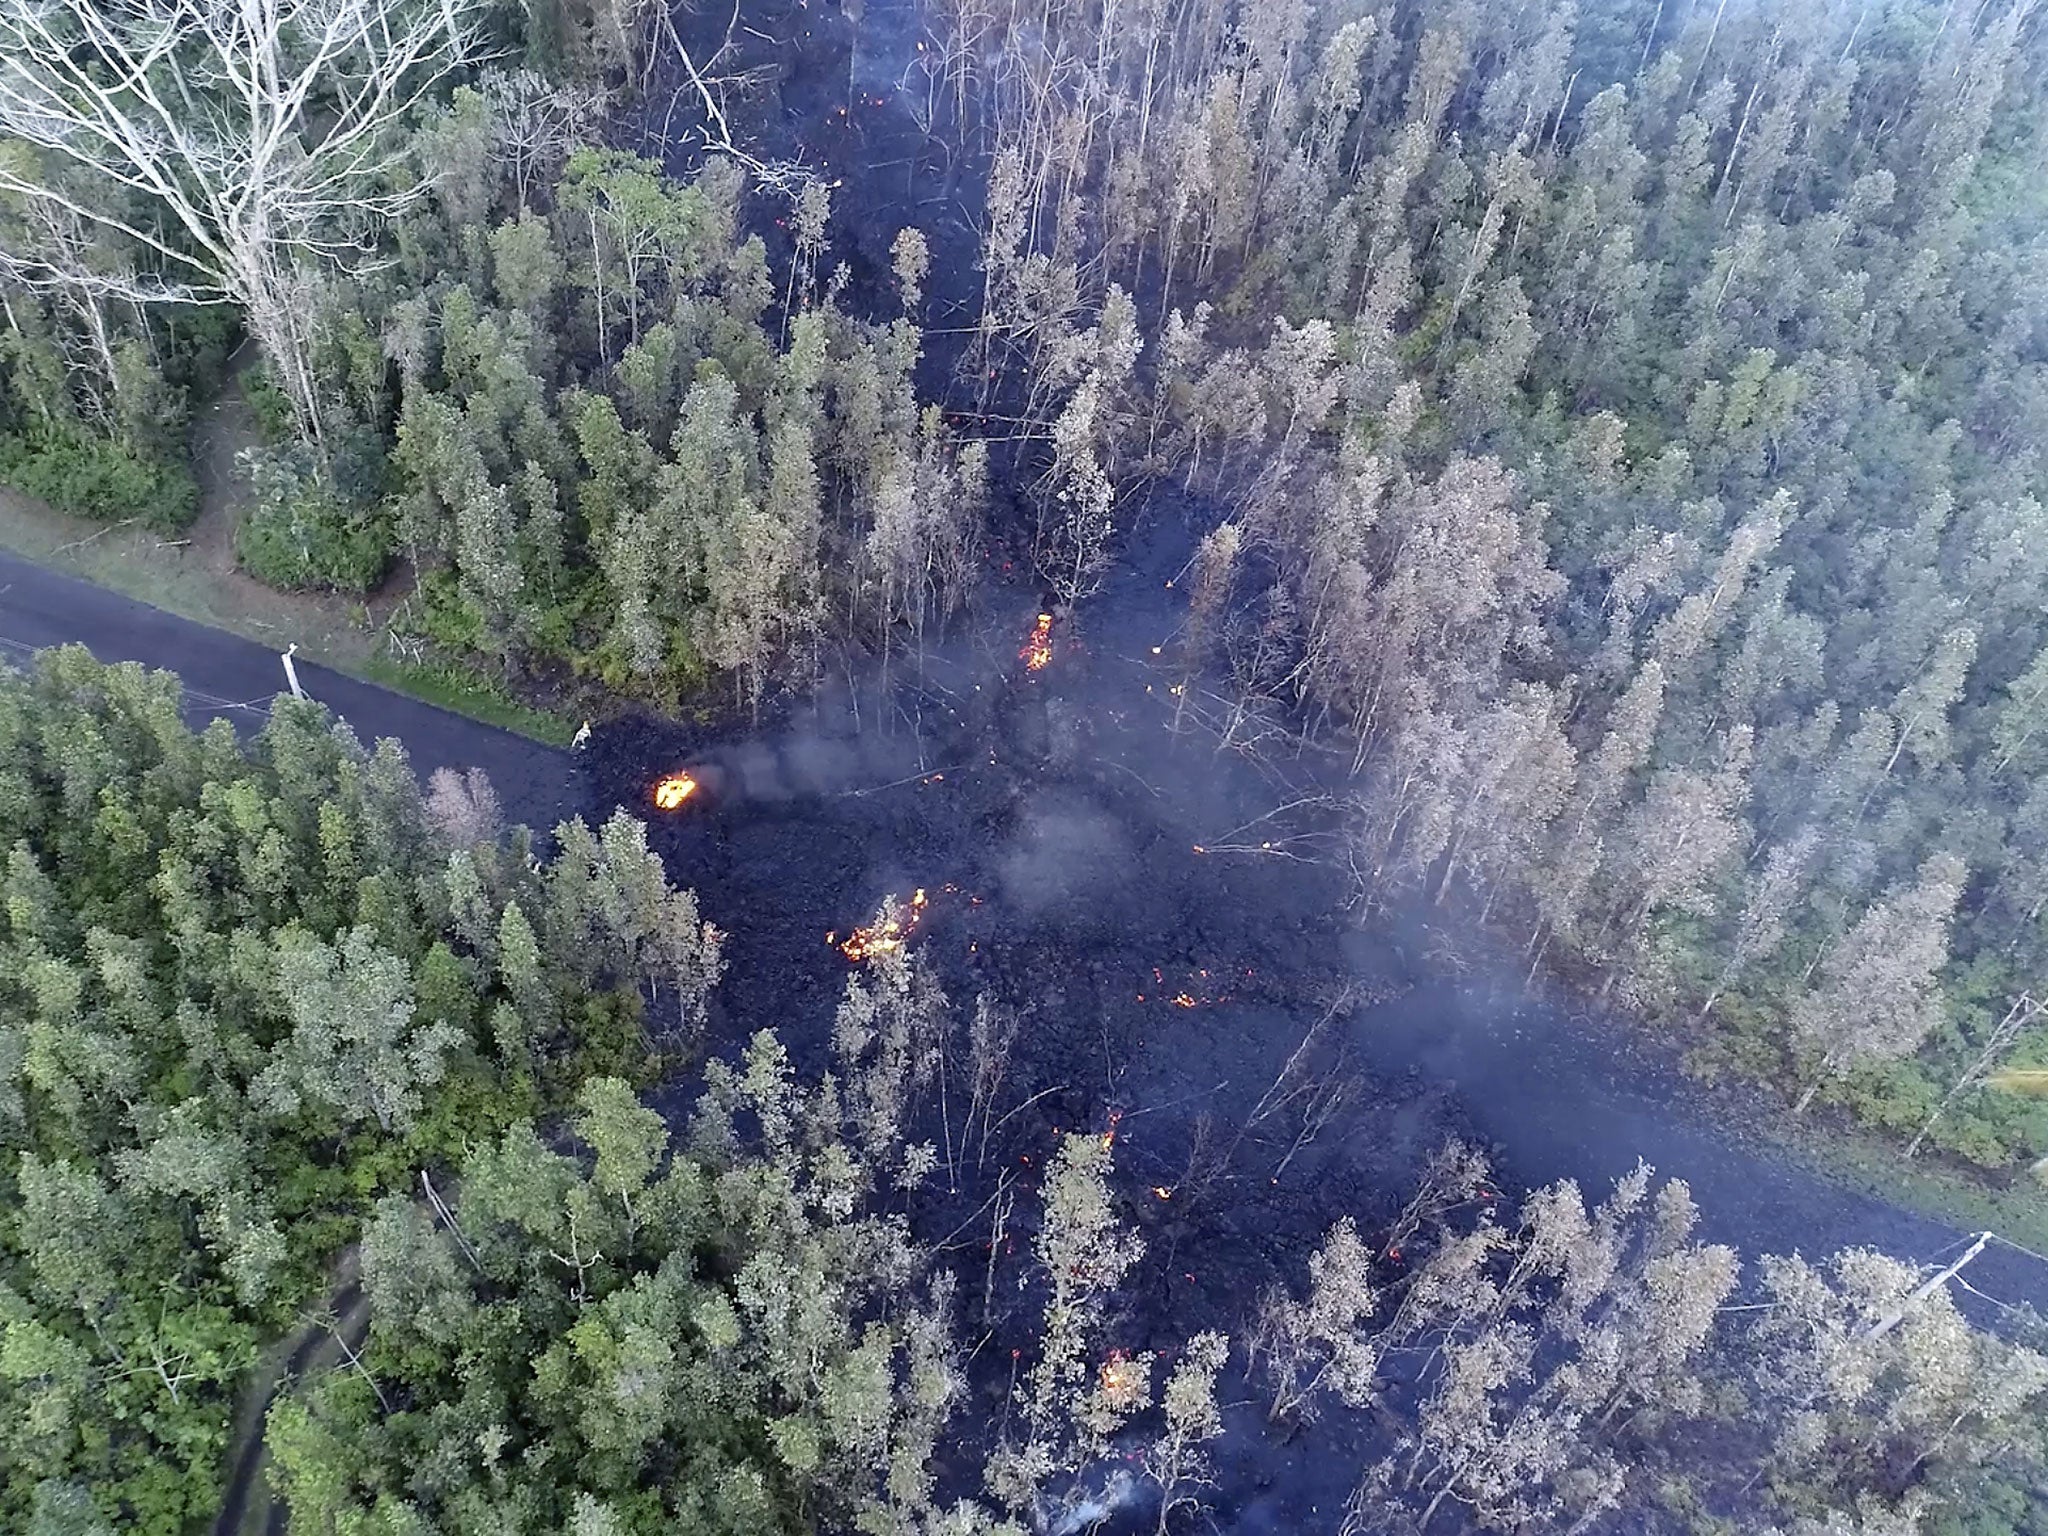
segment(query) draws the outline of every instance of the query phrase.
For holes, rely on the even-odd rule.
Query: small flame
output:
[[[1050,613],[1041,612],[1037,616],[1035,624],[1019,654],[1029,671],[1038,671],[1043,669],[1051,662],[1053,653],[1050,636],[1054,618]]]
[[[874,924],[856,928],[846,940],[837,942],[836,931],[826,935],[827,943],[835,943],[848,960],[858,963],[877,955],[899,951],[922,921],[929,905],[927,890],[918,887],[907,904],[899,906],[891,904]]]
[[[1228,1004],[1237,1001],[1235,994],[1227,989],[1218,989],[1212,981],[1212,971],[1207,968],[1192,968],[1184,973],[1186,979],[1178,984],[1166,980],[1162,968],[1151,967],[1155,986],[1148,991],[1138,993],[1138,1002],[1153,1001],[1181,1009],[1191,1009],[1213,1005]],[[1248,967],[1244,975],[1250,976],[1255,973]]]
[[[652,793],[653,802],[657,809],[670,812],[678,809],[699,790],[699,782],[688,773],[678,773],[662,779],[655,784]]]
[[[1099,1390],[1103,1398],[1116,1407],[1134,1406],[1146,1389],[1147,1373],[1144,1365],[1131,1359],[1122,1349],[1111,1349],[1098,1371]]]
[[[1113,1146],[1115,1139],[1117,1126],[1123,1116],[1123,1111],[1114,1109],[1110,1114],[1108,1127],[1101,1139],[1103,1147],[1107,1149]]]
[[[1170,1200],[1172,1196],[1172,1188],[1165,1186],[1153,1186],[1150,1191],[1156,1198],[1162,1201]]]

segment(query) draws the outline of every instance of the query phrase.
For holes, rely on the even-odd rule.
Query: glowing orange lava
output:
[[[1019,654],[1029,671],[1038,671],[1049,665],[1053,654],[1050,636],[1053,620],[1052,614],[1040,612],[1037,616],[1035,625]]]
[[[836,933],[827,933],[827,943],[835,943],[848,960],[858,963],[877,955],[900,950],[921,922],[928,909],[928,897],[925,889],[919,887],[906,905],[891,904],[885,907],[883,915],[873,925],[857,928],[843,941],[838,941]]]
[[[1155,966],[1151,968],[1154,986],[1135,994],[1139,1003],[1153,1002],[1181,1009],[1187,1009],[1233,1003],[1239,1000],[1228,985],[1230,977],[1228,973],[1214,973],[1208,968],[1192,968],[1185,972],[1186,981],[1168,982],[1162,968]],[[1255,975],[1255,968],[1246,967],[1242,975],[1248,979]]]
[[[652,800],[658,810],[673,811],[679,808],[699,790],[699,783],[689,773],[678,773],[662,779],[653,786]]]
[[[1147,1384],[1147,1372],[1121,1349],[1112,1349],[1099,1369],[1098,1379],[1102,1395],[1112,1403],[1121,1404],[1133,1400],[1144,1391]]]

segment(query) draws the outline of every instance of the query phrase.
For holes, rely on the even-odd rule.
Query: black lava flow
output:
[[[1740,1090],[1706,1090],[1673,1070],[1669,1048],[1630,1049],[1632,1021],[1592,1019],[1570,994],[1525,991],[1523,956],[1499,955],[1441,910],[1385,909],[1361,924],[1333,867],[1259,851],[1196,852],[1307,790],[1349,796],[1357,785],[1215,749],[1215,736],[1168,734],[1175,577],[1205,525],[1192,508],[1154,501],[1103,598],[1056,618],[1051,665],[1031,673],[1017,655],[1040,605],[999,582],[1029,562],[996,560],[977,639],[873,662],[756,728],[629,720],[601,729],[579,762],[584,813],[601,821],[621,804],[646,819],[672,880],[697,890],[704,916],[729,934],[709,1049],[729,1055],[757,1029],[774,1028],[803,1072],[827,1068],[832,1016],[851,965],[826,938],[870,921],[884,895],[930,894],[914,943],[965,1019],[985,991],[1023,1016],[1003,1101],[1002,1166],[1021,1199],[997,1267],[997,1316],[984,1339],[979,1294],[990,1254],[962,1224],[988,1200],[997,1172],[929,1183],[910,1208],[919,1235],[956,1238],[941,1259],[960,1274],[974,1394],[941,1480],[970,1494],[1040,1295],[1027,1282],[1035,1175],[1062,1131],[1115,1132],[1117,1192],[1148,1245],[1104,1331],[1104,1346],[1160,1352],[1159,1378],[1189,1334],[1214,1326],[1240,1339],[1267,1284],[1305,1285],[1306,1256],[1340,1215],[1369,1232],[1400,1205],[1425,1157],[1452,1134],[1485,1147],[1508,1190],[1574,1177],[1594,1199],[1641,1157],[1693,1185],[1706,1239],[1736,1242],[1746,1255],[1871,1245],[1910,1259],[1952,1249],[1955,1230],[1838,1184],[1732,1129],[1779,1112]],[[848,265],[848,303],[883,319],[896,312],[890,242],[913,223],[932,243],[918,388],[973,434],[979,407],[959,396],[959,333],[977,314],[976,226],[988,165],[917,122],[916,13],[904,0],[867,0],[857,24],[839,0],[746,0],[737,29],[720,7],[678,13],[694,56],[765,83],[728,103],[765,154],[802,162],[835,190],[832,256]],[[1204,1503],[1213,1529],[1248,1533],[1334,1530],[1361,1467],[1387,1448],[1383,1421],[1338,1411],[1281,1440],[1271,1435],[1237,1354],[1223,1381],[1227,1429]],[[1239,1135],[1308,1029],[1348,996],[1309,1056],[1309,1077],[1351,1086],[1340,1113],[1289,1157],[1300,1119],[1275,1114]],[[695,92],[672,62],[608,131],[686,175],[699,152],[674,126]],[[1995,1248],[1971,1272],[1996,1296],[2048,1304],[2048,1271]],[[653,783],[681,769],[698,775],[705,790],[671,816],[650,805]],[[1101,1500],[1106,1532],[1151,1530],[1157,1515],[1143,1500]],[[753,219],[779,269],[791,252],[785,219]],[[680,1128],[689,1090],[678,1084],[659,1099]]]
[[[1572,1176],[1593,1200],[1640,1158],[1689,1181],[1703,1210],[1702,1235],[1757,1254],[1871,1245],[1910,1259],[1953,1246],[1954,1230],[1848,1189],[1731,1129],[1757,1114],[1682,1078],[1656,1050],[1631,1050],[1629,1021],[1591,1019],[1566,996],[1524,993],[1519,958],[1489,966],[1482,934],[1444,930],[1444,913],[1381,912],[1362,924],[1333,865],[1283,856],[1228,833],[1317,787],[1305,767],[1219,751],[1214,733],[1170,733],[1175,596],[1167,586],[1188,551],[1183,526],[1135,537],[1111,590],[1053,625],[1051,664],[1031,672],[1018,654],[1041,608],[1032,595],[995,586],[974,639],[876,661],[758,727],[625,720],[601,729],[580,759],[586,816],[625,806],[644,818],[672,881],[696,890],[704,916],[729,934],[708,1049],[729,1056],[758,1029],[774,1029],[803,1073],[829,1069],[832,1017],[853,965],[829,939],[870,921],[884,897],[929,893],[912,945],[952,996],[962,1032],[980,992],[1016,1009],[1022,1021],[1005,1086],[987,1168],[934,1178],[909,1204],[913,1227],[959,1276],[973,1392],[943,1477],[966,1493],[1004,1413],[1015,1349],[1027,1361],[1040,1290],[1029,1275],[1037,1175],[1062,1132],[1115,1133],[1115,1191],[1147,1247],[1100,1339],[1104,1348],[1159,1352],[1159,1379],[1190,1334],[1219,1327],[1240,1341],[1268,1284],[1305,1285],[1307,1255],[1341,1215],[1370,1235],[1400,1206],[1426,1157],[1452,1135],[1482,1146],[1509,1192]],[[1332,1411],[1307,1430],[1275,1439],[1239,1366],[1224,1378],[1227,1429],[1206,1504],[1218,1530],[1329,1530],[1361,1467],[1387,1449],[1383,1419]],[[1308,1031],[1335,1006],[1303,1078],[1348,1088],[1340,1110],[1298,1148],[1299,1105],[1245,1127]],[[996,1310],[983,1326],[987,1202],[1001,1171],[1019,1200],[995,1267]],[[1993,1249],[1976,1269],[1990,1295],[2039,1302],[2043,1277],[2024,1256]],[[652,808],[654,783],[686,769],[705,787],[674,815]],[[1103,1530],[1150,1529],[1142,1496],[1110,1513]],[[656,1096],[680,1132],[690,1097],[687,1081]],[[909,1139],[942,1139],[930,1105]],[[1455,975],[1427,955],[1457,948]]]
[[[1163,578],[1132,569],[1108,602],[1054,622],[1051,664],[1032,672],[1018,653],[1040,610],[1027,596],[996,604],[977,640],[893,660],[857,689],[831,685],[769,725],[734,732],[634,719],[600,730],[583,756],[590,815],[624,804],[644,817],[672,880],[696,890],[704,917],[729,934],[709,1049],[729,1055],[758,1029],[774,1029],[803,1073],[829,1068],[832,1016],[853,966],[832,941],[871,919],[883,898],[926,890],[929,906],[910,943],[952,996],[963,1033],[977,994],[988,993],[1022,1017],[997,1119],[1020,1104],[977,1174],[969,1157],[954,1188],[942,1170],[910,1207],[916,1231],[934,1241],[969,1223],[1006,1172],[1018,1206],[996,1265],[997,1316],[975,1360],[973,1425],[999,1423],[1014,1349],[1027,1353],[1038,1290],[1029,1277],[1037,1175],[1062,1132],[1115,1133],[1115,1186],[1148,1249],[1104,1330],[1104,1346],[1160,1352],[1160,1378],[1190,1333],[1214,1326],[1241,1338],[1258,1292],[1283,1275],[1299,1283],[1308,1252],[1339,1214],[1369,1223],[1393,1210],[1424,1156],[1462,1125],[1446,1092],[1374,1080],[1353,1057],[1344,1026],[1314,1052],[1316,1073],[1357,1085],[1345,1113],[1282,1165],[1301,1125],[1282,1113],[1238,1133],[1310,1026],[1361,981],[1358,936],[1331,871],[1289,859],[1197,853],[1203,837],[1234,826],[1275,792],[1210,736],[1169,734],[1171,671],[1153,652],[1172,628]],[[1341,1501],[1359,1461],[1326,1454],[1281,1476],[1278,1451],[1250,1432],[1229,1437],[1246,1458],[1210,1501],[1229,1529],[1258,1529],[1252,1508],[1277,1499],[1290,1520]],[[960,1233],[943,1260],[961,1275],[965,1342],[981,1339],[987,1219]],[[704,788],[673,815],[652,808],[653,784],[686,769]],[[967,1430],[955,1476],[973,1473],[986,1439]],[[681,1088],[661,1099],[680,1129],[689,1097]],[[935,1106],[910,1139],[941,1138]],[[1119,615],[1113,629],[1087,628],[1094,613]]]

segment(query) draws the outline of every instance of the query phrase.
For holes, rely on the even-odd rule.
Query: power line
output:
[[[2022,1306],[2000,1300],[1983,1292],[1959,1276],[1955,1276],[1955,1283],[1962,1289],[2004,1312],[2017,1313],[2023,1310]]]
[[[1993,1241],[2024,1255],[2044,1265],[2048,1265],[2048,1256],[1998,1234],[1994,1232],[1990,1235]]]
[[[257,699],[238,701],[211,694],[187,684],[180,675],[179,679],[182,696],[190,704],[214,713],[242,712],[267,717],[271,714],[268,694]],[[10,651],[21,658],[31,660],[50,647],[41,647],[0,634],[0,665],[16,666],[14,657],[5,654]]]
[[[1901,1303],[1894,1307],[1862,1333],[1862,1338],[1869,1341],[1880,1339],[1893,1330],[1904,1318],[1909,1310],[1924,1300],[1948,1281],[1957,1277],[1960,1271],[1978,1257],[1994,1235],[1987,1230],[1974,1235],[1969,1248],[1958,1258],[1923,1282]]]
[[[1918,1261],[1921,1265],[1933,1265],[1955,1250],[1977,1240],[1976,1233],[1960,1237]]]

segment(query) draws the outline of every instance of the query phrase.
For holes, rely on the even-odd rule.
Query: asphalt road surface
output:
[[[1766,1253],[1798,1253],[1816,1263],[1847,1247],[1869,1247],[1912,1262],[1943,1266],[1968,1248],[1975,1234],[1840,1183],[1801,1161],[1797,1153],[1744,1129],[1784,1110],[1750,1086],[1712,1092],[1661,1065],[1626,1060],[1627,1022],[1570,1016],[1561,1001],[1475,985],[1424,989],[1375,1013],[1363,1052],[1387,1069],[1411,1070],[1420,1082],[1451,1085],[1479,1135],[1501,1149],[1498,1167],[1509,1183],[1533,1187],[1564,1176],[1577,1179],[1591,1204],[1639,1156],[1661,1175],[1686,1179],[1701,1210],[1701,1238],[1734,1244],[1750,1262]],[[2000,1238],[1973,1259],[1958,1281],[1955,1298],[1974,1322],[1996,1327],[2017,1302],[2048,1312],[2048,1261]]]

